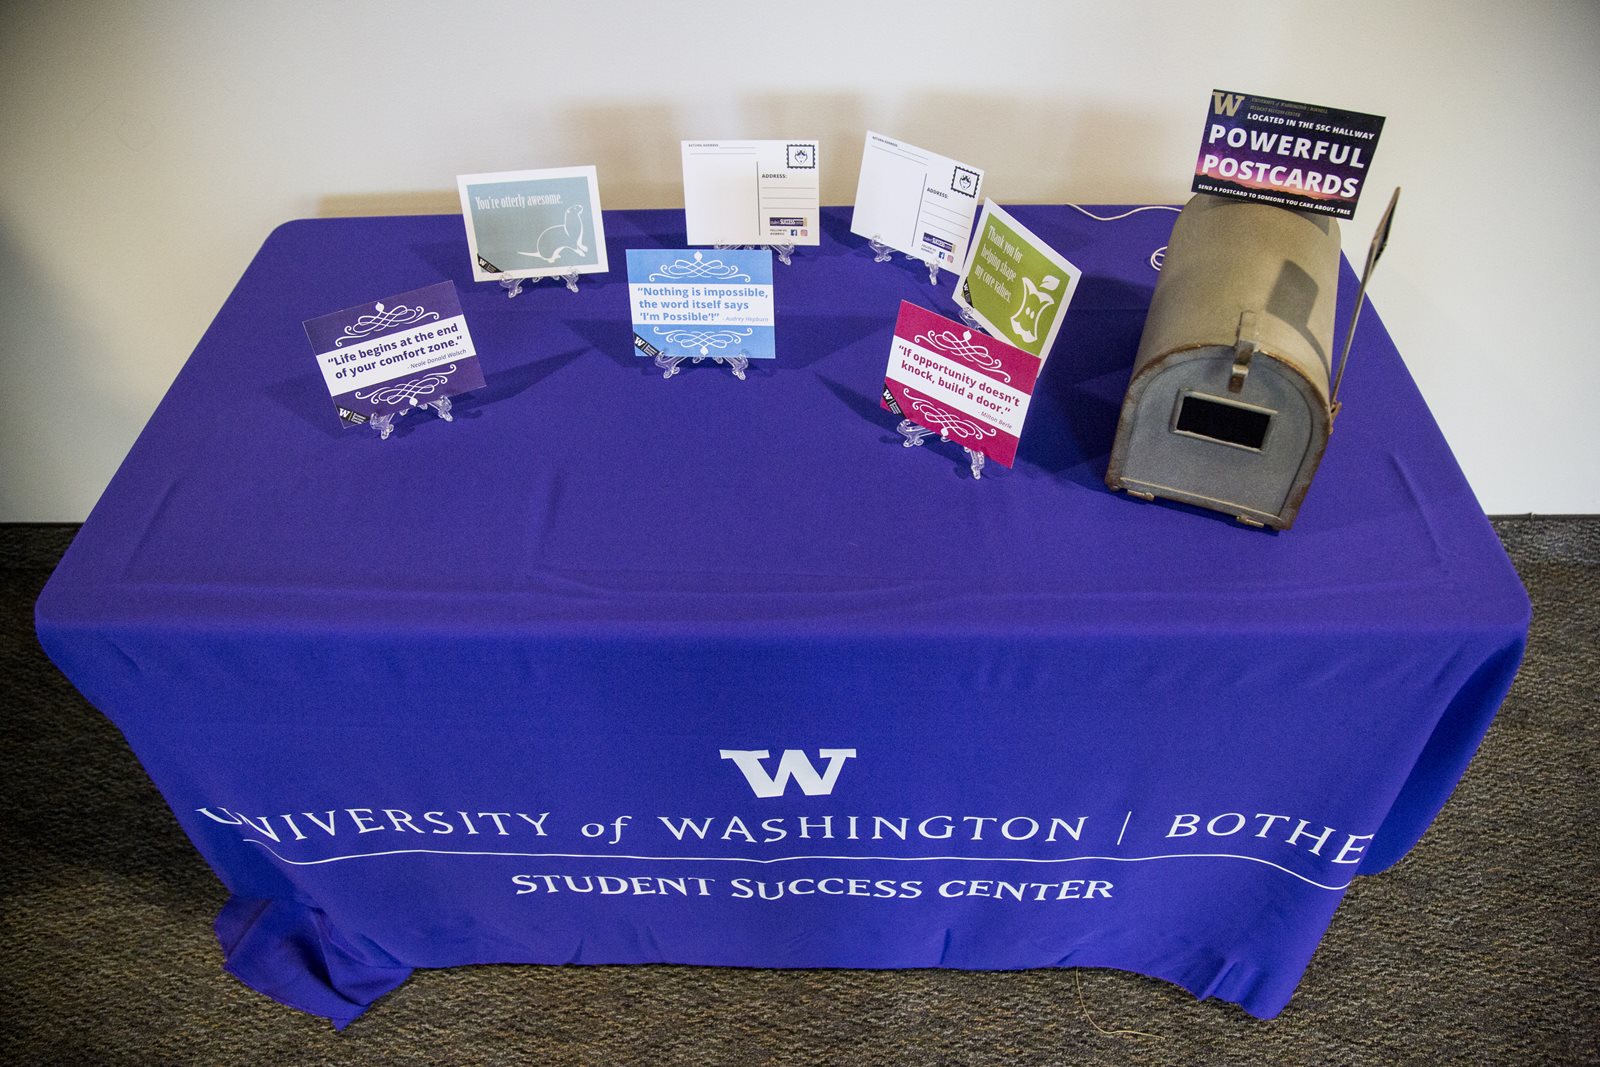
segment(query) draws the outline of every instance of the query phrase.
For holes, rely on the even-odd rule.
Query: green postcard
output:
[[[988,332],[1044,360],[1053,345],[1082,272],[996,204],[986,199],[954,293],[956,301],[970,311]]]

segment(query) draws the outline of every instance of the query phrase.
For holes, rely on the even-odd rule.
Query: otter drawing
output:
[[[519,255],[540,259],[553,264],[564,252],[571,251],[584,256],[589,250],[584,242],[585,234],[582,205],[574,204],[566,208],[562,223],[546,228],[536,239],[536,251],[519,251]]]

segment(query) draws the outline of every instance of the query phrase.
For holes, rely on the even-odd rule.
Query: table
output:
[[[878,398],[900,300],[952,314],[949,273],[935,289],[918,263],[876,263],[840,208],[825,211],[823,244],[777,270],[778,361],[753,364],[746,382],[707,362],[668,380],[632,350],[625,276],[585,277],[577,295],[549,282],[508,301],[497,286],[472,284],[459,217],[297,220],[273,231],[169,390],[37,603],[40,642],[81,693],[115,722],[232,898],[216,923],[229,970],[262,992],[343,1026],[415,969],[477,963],[676,963],[773,967],[1122,967],[1270,1016],[1283,1009],[1351,879],[1389,867],[1417,841],[1461,775],[1518,667],[1530,614],[1526,596],[1375,312],[1362,316],[1335,437],[1292,532],[1251,531],[1213,513],[1114,495],[1102,483],[1116,416],[1173,211],[1020,205],[1016,216],[1087,272],[1033,402],[1016,467],[973,479],[954,445],[904,448]],[[416,413],[387,441],[337,425],[299,322],[444,278],[457,282],[488,386],[457,403],[455,423]],[[681,212],[608,212],[612,263],[629,247],[682,246]],[[1345,266],[1342,322],[1355,286]]]

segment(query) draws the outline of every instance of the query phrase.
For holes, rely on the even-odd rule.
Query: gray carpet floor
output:
[[[7,1063],[182,1064],[278,1063],[911,1064],[1323,1064],[1600,1062],[1600,921],[1597,917],[1600,705],[1600,519],[1505,519],[1495,523],[1533,598],[1535,624],[1524,669],[1457,792],[1419,846],[1389,873],[1356,881],[1287,1010],[1269,1023],[1147,977],[1096,969],[1012,973],[811,971],[793,972],[677,967],[474,967],[420,972],[343,1033],[254,993],[224,973],[210,923],[225,897],[116,731],[52,667],[33,638],[32,603],[72,533],[71,527],[0,526],[0,677],[4,684],[0,947],[0,1059]]]

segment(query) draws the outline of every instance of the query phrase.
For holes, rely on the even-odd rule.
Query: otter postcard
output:
[[[457,180],[475,281],[485,281],[607,272],[608,266],[596,169],[593,165],[458,176]]]

